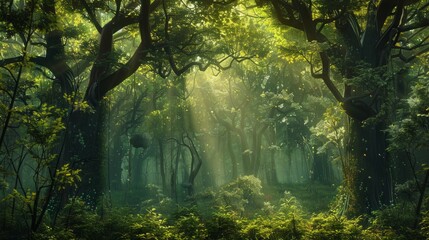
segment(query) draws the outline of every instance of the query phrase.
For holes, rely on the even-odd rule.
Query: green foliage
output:
[[[130,239],[130,233],[132,233],[132,225],[136,220],[135,216],[132,214],[130,209],[122,208],[114,208],[112,209],[107,209],[106,213],[103,216],[101,220],[100,218],[99,224],[102,229],[101,232],[102,236],[100,236],[96,239],[116,240],[114,239]]]
[[[202,221],[202,220],[194,211],[184,212],[182,211],[178,217],[174,219],[174,229],[179,239],[192,239],[199,240],[208,239],[208,232],[205,225]]]
[[[216,208],[210,216],[201,217],[196,207],[189,208],[179,207],[178,211],[171,216],[160,214],[156,208],[148,208],[145,213],[131,214],[130,209],[106,209],[101,216],[91,209],[81,200],[75,199],[60,212],[55,226],[50,226],[47,220],[33,236],[34,239],[99,239],[103,240],[124,239],[232,239],[293,239],[326,240],[337,239],[341,240],[366,239],[370,240],[387,239],[401,240],[412,239],[424,239],[428,231],[428,213],[424,211],[420,225],[421,229],[412,229],[413,217],[413,210],[410,204],[408,208],[403,205],[394,205],[373,213],[373,215],[365,225],[363,218],[348,219],[333,212],[324,212],[315,214],[310,217],[306,216],[299,201],[290,192],[285,192],[283,197],[277,205],[266,204],[272,210],[249,217],[244,217],[236,210],[224,205]],[[23,202],[26,199],[21,196]]]
[[[89,206],[85,204],[85,202],[79,199],[75,199],[64,207],[58,219],[58,227],[60,230],[60,232],[73,234],[74,238],[87,239],[91,238],[93,236],[100,235],[101,230],[99,222],[100,218],[96,213],[91,210]]]
[[[400,119],[389,126],[388,130],[390,138],[390,144],[389,149],[392,150],[405,149],[412,150],[427,147],[429,142],[429,78],[423,77],[413,84],[410,97],[406,101],[406,107],[399,111]]]
[[[64,207],[64,208],[59,214],[56,225],[53,227],[46,225],[36,234],[36,239],[98,239],[102,240],[131,239],[133,231],[132,227],[135,222],[139,220],[138,217],[130,214],[128,209],[121,208],[113,209],[106,209],[102,216],[101,216],[94,211],[80,199],[76,199]]]
[[[240,232],[241,228],[241,220],[235,211],[232,211],[226,207],[220,207],[213,215],[206,224],[208,233],[209,239],[235,240],[242,239]]]
[[[283,214],[290,218],[302,218],[304,214],[303,208],[299,202],[290,192],[286,191],[285,190],[284,195],[280,200],[279,204],[280,203],[279,211]]]
[[[156,209],[153,208],[148,210],[146,214],[143,215],[139,214],[136,215],[136,221],[132,225],[132,239],[151,239],[155,240],[172,239],[175,237],[172,226],[167,225],[167,219],[160,214],[156,213]]]
[[[39,232],[34,233],[33,237],[31,238],[38,240],[45,240],[47,239],[52,240],[71,239],[76,239],[76,235],[69,229],[59,228],[53,228],[49,226],[44,224],[41,228]]]
[[[346,186],[342,185],[341,185],[337,188],[337,192],[334,199],[333,200],[330,204],[330,212],[333,214],[340,216],[344,215],[346,213],[347,209],[346,210],[348,203],[349,199],[349,195],[348,195]]]
[[[386,87],[391,80],[392,82],[391,76],[392,78],[392,73],[388,70],[387,66],[375,67],[370,67],[368,63],[362,62],[358,62],[353,68],[354,74],[355,72],[355,77],[351,78],[352,79],[347,79],[346,83],[354,86],[358,86],[363,89],[367,91],[372,92],[382,87]]]
[[[2,161],[2,168],[7,167],[8,171],[1,171],[2,177],[11,188],[3,189],[2,202],[5,207],[5,212],[9,212],[13,221],[20,225],[25,222],[26,226],[24,231],[35,233],[39,228],[43,226],[48,210],[51,205],[53,196],[63,190],[68,186],[73,187],[76,183],[80,181],[79,170],[70,168],[69,164],[64,165],[59,170],[59,157],[55,148],[65,127],[63,122],[64,110],[55,106],[45,103],[38,104],[36,98],[28,97],[29,104],[18,104],[12,108],[12,124],[20,126],[14,134],[9,131],[9,135],[5,138],[8,143],[7,150],[1,158],[8,161]],[[30,90],[25,88],[22,94],[26,95]]]
[[[51,144],[51,145],[57,140],[58,134],[65,128],[62,121],[62,117],[64,113],[63,110],[57,108],[53,106],[49,106],[46,104],[42,104],[41,108],[31,109],[25,109],[26,112],[30,112],[30,114],[23,114],[22,122],[26,125],[28,134],[32,137],[31,141],[38,144],[46,146],[46,145]]]
[[[327,17],[327,18],[331,17],[336,16],[336,15],[338,11],[357,10],[362,7],[365,7],[365,1],[359,0],[341,0],[337,1],[321,0],[316,0],[318,1],[313,1],[316,9],[321,15]]]
[[[363,239],[362,227],[359,223],[360,218],[350,220],[343,216],[339,217],[333,215],[321,213],[316,215],[312,216],[308,223],[308,227],[309,229],[305,236],[305,239],[318,240],[322,240],[337,239],[342,240]]]
[[[145,186],[144,190],[146,197],[141,203],[140,206],[143,209],[149,209],[154,208],[156,209],[158,213],[167,214],[172,212],[175,211],[176,203],[169,197],[165,195],[161,187],[153,184],[149,184]]]
[[[280,214],[269,217],[258,216],[258,217],[245,222],[243,229],[241,231],[245,239],[292,239],[302,239],[305,230],[304,219],[300,218],[291,217],[283,214]]]
[[[65,93],[63,97],[69,106],[75,110],[78,110],[88,112],[93,111],[93,110],[89,105],[87,101],[83,101],[79,98],[83,98],[80,96],[79,97],[77,93],[69,94]]]
[[[420,233],[414,228],[415,216],[415,207],[412,203],[402,202],[395,205],[389,206],[377,211],[373,211],[373,215],[370,219],[370,226],[366,231],[368,235],[373,237],[375,239],[392,239],[396,240],[417,239],[424,239]],[[379,238],[375,238],[376,235]]]
[[[323,115],[323,119],[318,122],[316,126],[311,128],[313,135],[312,143],[316,146],[321,144],[319,143],[324,143],[319,147],[317,149],[318,154],[319,153],[327,152],[331,144],[337,151],[343,148],[343,141],[345,133],[344,120],[344,112],[339,105],[332,105],[328,107]]]
[[[257,178],[253,176],[243,176],[230,183],[222,187],[222,188],[218,193],[218,198],[221,203],[226,206],[231,207],[231,209],[238,212],[243,213],[247,210],[256,209],[262,207],[262,197],[263,195],[261,191],[262,189],[261,181]]]
[[[305,225],[304,212],[300,203],[291,193],[286,191],[280,200],[278,206],[267,206],[273,209],[267,213],[269,214],[259,215],[253,219],[243,221],[243,225],[242,233],[246,239],[301,239],[305,231]],[[265,202],[265,206],[269,205]]]
[[[429,239],[429,211],[426,211],[422,213],[422,219],[420,223],[421,231],[422,235],[427,239]]]
[[[371,219],[371,223],[372,227],[377,228],[391,228],[400,231],[405,228],[409,228],[413,227],[414,213],[414,207],[410,204],[396,204],[398,205],[393,205],[385,208],[381,210],[375,211],[373,213],[373,218]]]
[[[349,172],[349,165],[347,160],[345,156],[345,144],[344,140],[346,133],[345,121],[346,117],[345,113],[340,104],[335,104],[337,105],[332,105],[326,108],[325,112],[323,114],[323,118],[315,126],[310,129],[312,133],[310,141],[313,149],[313,152],[317,154],[326,153],[333,156],[331,158],[334,163],[339,163],[341,166],[344,173]]]
[[[59,169],[57,169],[56,174],[57,184],[58,190],[64,190],[67,186],[73,187],[77,187],[77,182],[80,182],[81,180],[80,174],[81,170],[79,169],[71,169],[69,164],[68,163],[64,165]]]

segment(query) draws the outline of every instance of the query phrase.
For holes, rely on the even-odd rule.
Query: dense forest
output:
[[[429,0],[114,0],[0,0],[0,239],[375,239],[429,239],[429,108]]]

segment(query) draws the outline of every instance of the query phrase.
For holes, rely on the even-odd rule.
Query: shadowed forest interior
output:
[[[147,0],[3,0],[0,6],[0,239],[375,239],[429,239],[429,198],[426,190],[429,184],[429,74],[428,70],[429,36],[429,1],[425,0]]]

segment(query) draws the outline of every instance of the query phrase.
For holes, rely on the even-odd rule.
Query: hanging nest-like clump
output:
[[[142,134],[134,134],[130,139],[130,144],[135,148],[142,148],[146,149],[147,148],[149,144],[149,140],[148,137]]]

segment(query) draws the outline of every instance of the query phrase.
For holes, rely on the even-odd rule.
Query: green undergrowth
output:
[[[333,199],[334,199],[337,192],[337,185],[333,184],[331,185],[321,184],[317,182],[309,182],[304,184],[285,184],[273,186],[264,186],[263,191],[265,200],[275,203],[279,201],[282,198],[285,191],[289,192],[296,197],[307,213],[316,213],[330,210],[329,209],[329,206]]]
[[[83,200],[76,199],[62,209],[54,221],[48,217],[44,224],[37,231],[29,235],[25,230],[25,224],[15,224],[7,230],[3,229],[0,235],[0,239],[37,239],[98,239],[102,240],[119,239],[152,239],[156,240],[171,239],[223,239],[227,240],[242,239],[308,239],[313,240],[336,239],[366,239],[370,240],[389,239],[397,240],[408,239],[429,239],[429,213],[424,211],[418,225],[414,227],[414,219],[412,215],[412,206],[403,204],[397,204],[375,212],[370,216],[363,216],[352,218],[348,218],[332,209],[317,212],[306,209],[306,201],[311,202],[310,196],[325,194],[321,189],[319,193],[307,193],[308,188],[296,186],[288,191],[279,192],[283,187],[268,189],[263,189],[259,179],[250,176],[246,176],[215,190],[208,190],[195,196],[180,204],[176,203],[158,191],[154,191],[155,195],[152,199],[146,199],[137,207],[128,208],[124,207],[112,207],[105,204],[95,209],[87,207]],[[304,191],[300,198],[294,195]],[[314,203],[319,200],[313,199]]]

